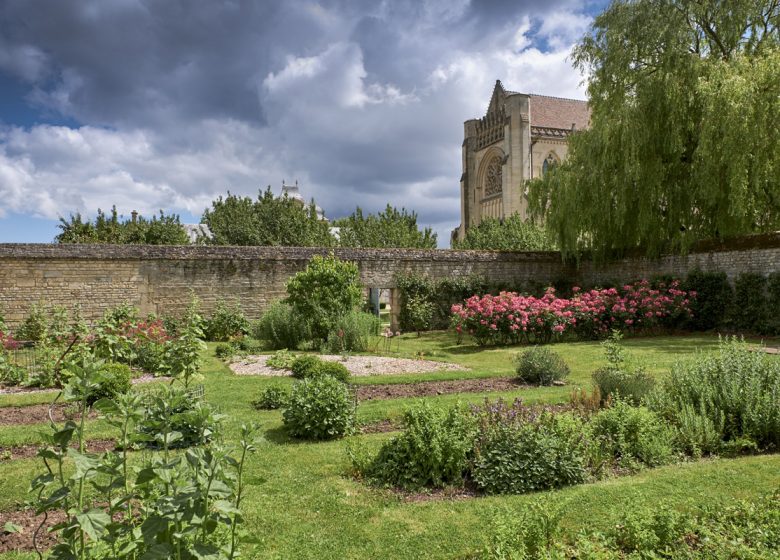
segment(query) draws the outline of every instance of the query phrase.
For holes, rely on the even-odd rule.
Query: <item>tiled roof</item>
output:
[[[530,125],[536,127],[544,127],[564,129],[571,129],[573,123],[577,130],[587,128],[590,116],[590,110],[586,101],[529,94],[530,100]]]

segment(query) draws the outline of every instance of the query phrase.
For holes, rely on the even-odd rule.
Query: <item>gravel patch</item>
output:
[[[321,359],[327,361],[338,361],[344,364],[353,376],[390,375],[434,372],[439,371],[466,371],[466,368],[457,364],[424,360],[378,356],[350,356],[345,359],[339,355],[319,355]],[[258,355],[256,356],[249,356],[228,365],[232,371],[238,375],[279,376],[290,376],[290,370],[274,369],[265,364],[270,355]]]

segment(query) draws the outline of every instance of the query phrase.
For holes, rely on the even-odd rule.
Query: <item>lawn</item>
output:
[[[539,498],[564,504],[564,525],[570,535],[583,528],[607,527],[616,522],[621,511],[635,504],[656,504],[663,501],[671,507],[685,508],[742,498],[753,498],[780,487],[780,454],[728,459],[711,459],[648,470],[633,475],[536,495],[447,499],[428,497],[411,500],[390,491],[370,488],[349,477],[345,448],[350,442],[376,448],[393,434],[362,435],[326,443],[296,442],[286,436],[279,411],[255,411],[250,402],[263,387],[280,380],[236,375],[213,356],[214,345],[208,345],[203,370],[206,398],[228,414],[225,439],[235,441],[241,422],[260,422],[263,437],[247,468],[246,529],[244,552],[246,558],[466,558],[480,550],[490,533],[490,520],[499,510],[515,508]],[[355,383],[391,383],[508,376],[513,372],[511,358],[521,347],[481,349],[467,343],[458,345],[451,333],[435,332],[421,336],[404,335],[394,343],[392,355],[427,358],[458,363],[471,369],[440,373],[356,378]],[[522,398],[530,402],[559,402],[567,400],[574,386],[588,386],[592,371],[605,363],[602,350],[597,342],[575,342],[554,345],[572,370],[568,386],[512,390],[490,394],[491,398]],[[632,338],[624,342],[633,362],[659,377],[676,361],[718,345],[715,335]],[[0,460],[0,528],[4,512],[17,508],[27,499],[26,488],[41,467],[37,459]],[[400,416],[414,399],[375,400],[358,405],[358,418],[363,424]],[[0,426],[0,448],[39,441],[44,425]],[[47,402],[53,394],[1,395],[0,407]],[[482,400],[486,395],[470,393],[429,397],[438,406]],[[111,428],[101,420],[91,420],[89,437],[111,437]],[[12,553],[2,558],[34,557]],[[137,453],[133,460],[140,461],[143,454]]]

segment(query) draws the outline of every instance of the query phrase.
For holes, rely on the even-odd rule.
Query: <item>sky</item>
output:
[[[60,218],[79,212],[88,217],[115,204],[121,215],[177,212],[185,223],[196,223],[214,198],[228,193],[252,196],[269,185],[279,194],[282,182],[298,181],[303,197],[315,199],[330,219],[349,215],[358,206],[371,213],[389,204],[417,212],[419,224],[435,229],[442,247],[448,246],[450,231],[459,224],[459,184],[464,121],[484,115],[496,78],[513,91],[585,99],[584,78],[571,67],[570,52],[607,0],[382,0],[276,1],[222,0],[0,0],[0,242],[52,242]]]

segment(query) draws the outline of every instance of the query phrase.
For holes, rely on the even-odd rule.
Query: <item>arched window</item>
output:
[[[559,163],[558,157],[554,152],[550,152],[547,156],[543,162],[542,167],[542,174],[543,176],[555,166]]]
[[[502,158],[496,155],[490,161],[487,167],[484,178],[484,196],[489,196],[502,193]]]

